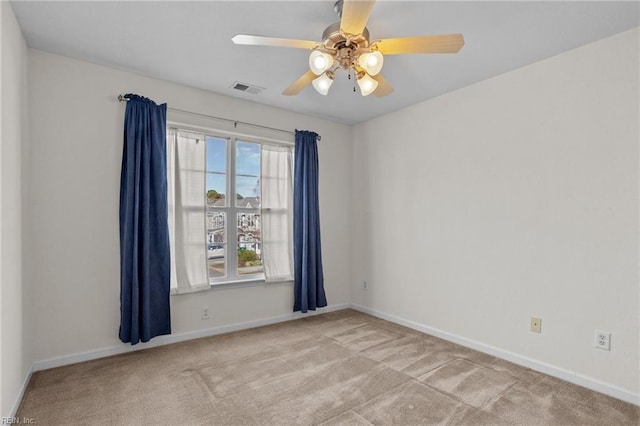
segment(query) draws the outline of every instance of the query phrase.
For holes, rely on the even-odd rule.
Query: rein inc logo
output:
[[[34,424],[36,423],[35,419],[31,418],[23,417],[1,417],[0,420],[0,424],[5,425],[14,424]]]

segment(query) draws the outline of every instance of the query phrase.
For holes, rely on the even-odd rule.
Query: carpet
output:
[[[297,320],[144,350],[34,373],[17,415],[45,425],[443,425],[639,425],[640,408],[618,400],[505,361],[353,310],[347,309]]]

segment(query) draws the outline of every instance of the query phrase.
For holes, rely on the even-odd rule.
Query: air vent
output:
[[[262,92],[262,91],[266,89],[264,88],[246,83],[236,81],[231,87],[234,89],[245,92],[253,94],[258,94]]]

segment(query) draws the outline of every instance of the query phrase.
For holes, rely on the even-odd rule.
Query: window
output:
[[[209,280],[213,283],[241,278],[264,278],[261,244],[262,236],[260,220],[261,194],[260,182],[261,170],[261,144],[234,139],[207,136],[206,141],[206,193],[202,195],[206,200],[207,240],[207,263]]]
[[[255,280],[279,281],[292,279],[292,146],[268,144],[245,138],[217,135],[213,132],[206,134],[179,129],[169,129],[167,141],[167,166],[169,205],[169,222],[172,257],[172,293],[184,293],[207,289],[212,285]]]

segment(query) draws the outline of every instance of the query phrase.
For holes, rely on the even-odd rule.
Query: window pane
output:
[[[236,174],[246,174],[258,176],[260,171],[260,151],[261,153],[260,145],[255,143],[245,142],[238,141],[236,145]]]
[[[226,219],[226,213],[221,211],[214,210],[210,210],[207,214],[207,240],[208,244],[223,243],[227,242],[226,239],[225,227]]]
[[[260,213],[237,213],[238,244],[238,275],[258,274],[263,272],[261,256],[261,236]]]
[[[252,208],[256,209],[260,207],[260,185],[259,178],[255,177],[240,176],[236,176],[236,189],[237,193],[236,198],[236,206],[243,208]]]
[[[206,185],[207,206],[212,207],[223,207],[227,205],[225,196],[226,192],[226,164],[227,159],[226,150],[227,140],[219,138],[207,137],[206,156],[206,166],[207,170]]]
[[[227,140],[221,138],[207,137],[207,171],[214,172],[226,173],[226,148]]]
[[[207,232],[207,252],[209,279],[218,278],[226,276],[226,262],[225,262],[227,246],[226,241],[226,213],[218,211],[209,211],[206,218]]]
[[[213,245],[209,244],[208,247],[208,273],[209,279],[221,278],[226,276],[226,263],[225,261],[227,244],[217,244]]]
[[[235,178],[236,188],[236,206],[241,207],[259,208],[260,203],[260,174],[261,150],[259,144],[244,142],[237,142],[236,147],[236,174]]]

